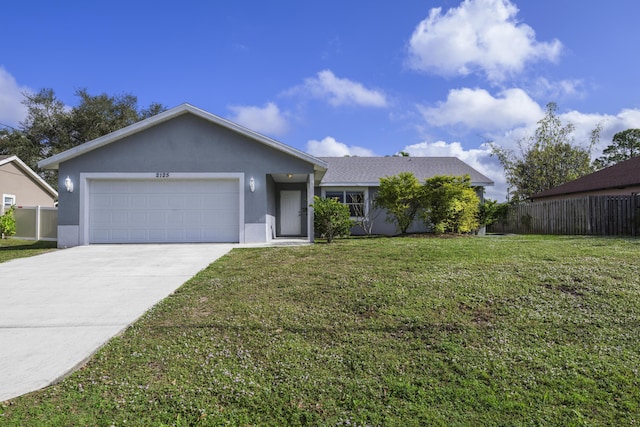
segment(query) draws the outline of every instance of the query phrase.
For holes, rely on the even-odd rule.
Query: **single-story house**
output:
[[[534,201],[574,198],[588,196],[610,196],[631,195],[640,193],[640,157],[634,157],[632,158],[558,186],[534,195],[530,198]]]
[[[2,194],[2,204],[1,213],[7,208],[13,205],[53,207],[58,196],[58,193],[34,171],[15,155],[4,155],[0,157],[0,194]]]
[[[309,206],[314,194],[357,189],[367,198],[374,194],[377,181],[374,171],[342,178],[338,170],[346,168],[374,169],[386,162],[390,165],[379,169],[376,176],[393,175],[421,162],[441,165],[426,175],[443,173],[460,174],[470,173],[479,186],[492,184],[490,180],[457,159],[424,160],[417,158],[381,158],[367,166],[365,158],[325,159],[315,157],[188,104],[183,104],[145,120],[40,161],[39,167],[59,170],[58,247],[67,247],[96,243],[211,242],[262,243],[280,237],[301,237],[313,242],[313,212]],[[329,173],[330,165],[335,166],[336,176]]]
[[[370,201],[375,199],[381,178],[396,175],[402,172],[411,172],[422,182],[436,175],[452,175],[456,176],[469,175],[480,200],[484,198],[484,187],[494,185],[493,181],[456,157],[319,157],[328,164],[328,169],[321,181],[320,186],[315,190],[318,196],[335,198],[349,205],[353,217],[357,219],[364,212],[372,208]],[[374,234],[391,235],[396,233],[395,225],[385,221],[387,215],[383,212],[375,212],[368,215],[373,221],[371,232]],[[407,232],[426,231],[421,221],[416,220]],[[352,229],[352,234],[363,234],[364,230],[357,226]]]

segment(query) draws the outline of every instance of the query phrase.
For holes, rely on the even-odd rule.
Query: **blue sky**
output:
[[[75,105],[74,90],[85,87],[92,94],[134,94],[142,107],[157,101],[171,108],[185,102],[234,121],[314,155],[390,155],[404,150],[415,156],[458,156],[497,182],[486,194],[503,202],[507,194],[503,171],[484,143],[489,140],[508,148],[516,148],[519,140],[532,133],[548,102],[557,102],[562,120],[575,124],[575,143],[587,143],[589,131],[599,124],[604,128],[594,158],[610,143],[614,132],[640,126],[640,87],[638,83],[640,27],[636,22],[640,7],[636,0],[613,0],[607,3],[578,0],[355,1],[202,1],[164,2],[160,1],[58,2],[26,0],[4,4],[0,41],[0,123],[15,126],[25,117],[21,92],[52,88],[67,105]]]

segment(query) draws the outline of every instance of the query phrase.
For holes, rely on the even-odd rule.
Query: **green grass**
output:
[[[18,258],[28,257],[51,251],[56,248],[56,242],[23,240],[10,238],[8,239],[0,239],[0,263],[3,262]]]
[[[640,422],[640,240],[576,237],[512,236],[446,239],[407,237],[339,240],[330,245],[235,250],[203,271],[96,354],[85,367],[57,385],[0,405],[1,425],[180,426],[266,426],[295,425],[360,426],[487,425],[532,426],[631,425]]]

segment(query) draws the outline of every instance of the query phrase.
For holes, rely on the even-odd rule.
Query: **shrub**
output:
[[[487,199],[479,205],[478,213],[478,217],[479,225],[483,225],[487,226],[492,224],[497,221],[505,218],[508,209],[508,205],[504,204],[500,204],[495,200]]]
[[[470,176],[435,176],[426,180],[424,185],[425,189],[425,210],[423,214],[423,218],[427,226],[431,226],[436,234],[447,232],[468,233],[478,228],[478,214],[479,200],[471,185]]]
[[[0,218],[0,232],[4,238],[15,235],[16,231],[16,224],[14,214],[15,207],[11,206]]]
[[[380,184],[376,198],[376,205],[387,210],[387,222],[391,222],[395,223],[397,228],[402,234],[406,234],[407,230],[423,207],[424,205],[424,190],[420,182],[413,173],[408,172],[404,172],[397,175],[383,178],[380,178]]]
[[[314,203],[311,205],[314,210],[314,227],[317,234],[321,237],[326,238],[328,243],[332,242],[335,237],[346,236],[350,234],[350,229],[354,224],[350,217],[349,207],[335,199],[331,198],[321,198],[314,195]]]

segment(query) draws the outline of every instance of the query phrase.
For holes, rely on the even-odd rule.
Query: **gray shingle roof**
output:
[[[470,175],[473,185],[491,186],[494,182],[456,157],[320,157],[320,159],[328,163],[328,169],[321,182],[320,186],[379,186],[379,178],[396,175],[402,172],[411,172],[421,181],[437,175]]]
[[[601,190],[613,188],[621,188],[633,186],[640,184],[640,157],[635,157],[606,168],[553,188],[546,190],[531,197],[533,199],[577,193]]]

